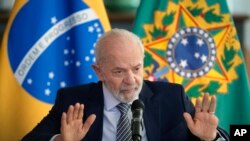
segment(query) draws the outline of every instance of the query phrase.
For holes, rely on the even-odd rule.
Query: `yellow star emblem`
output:
[[[238,78],[235,68],[242,63],[242,58],[239,54],[240,49],[240,45],[238,40],[236,31],[229,13],[221,13],[219,4],[211,5],[209,6],[205,0],[201,0],[198,2],[194,3],[188,0],[183,0],[177,4],[171,1],[168,2],[168,8],[164,11],[155,11],[154,16],[154,23],[144,24],[143,28],[145,32],[145,36],[142,40],[144,44],[146,53],[145,62],[145,70],[144,77],[150,80],[164,80],[181,84],[184,86],[186,92],[193,97],[197,97],[201,96],[201,92],[209,92],[212,94],[228,94],[228,84],[229,84]],[[211,69],[203,75],[195,78],[189,78],[183,77],[170,67],[170,63],[167,59],[168,55],[166,53],[170,41],[174,34],[182,29],[186,28],[188,27],[196,27],[202,29],[211,35],[214,41],[216,50],[216,55],[214,63]],[[186,62],[182,62],[184,66]]]

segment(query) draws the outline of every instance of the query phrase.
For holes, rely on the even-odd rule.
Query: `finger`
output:
[[[203,97],[202,106],[202,111],[204,112],[208,112],[209,106],[209,94],[207,93],[205,93]]]
[[[73,109],[74,109],[72,105],[70,105],[68,109],[66,118],[67,122],[68,123],[72,121],[73,117]]]
[[[191,131],[192,131],[194,126],[194,122],[190,114],[186,112],[185,111],[183,115],[188,127],[190,130]]]
[[[77,102],[74,107],[73,114],[73,119],[77,119],[78,117],[80,106],[79,102],[78,104]]]
[[[83,117],[83,115],[84,105],[82,104],[81,103],[78,115],[78,119],[82,119]]]
[[[216,108],[216,97],[213,95],[211,98],[211,103],[210,104],[209,111],[210,113],[214,113]]]
[[[195,110],[198,114],[198,112],[201,112],[201,101],[198,97],[196,100],[195,109]]]
[[[96,119],[96,115],[95,114],[91,114],[87,119],[83,125],[82,129],[84,132],[86,134],[91,126],[95,120]]]
[[[63,129],[67,124],[66,115],[66,114],[64,111],[62,114],[61,121],[61,125]]]

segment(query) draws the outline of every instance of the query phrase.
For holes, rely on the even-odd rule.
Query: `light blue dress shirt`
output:
[[[120,113],[116,106],[120,103],[106,87],[103,83],[104,102],[104,109],[103,126],[103,134],[102,141],[116,141],[116,132],[118,121],[120,117]],[[145,128],[143,128],[142,135],[142,141],[147,141],[146,132]],[[132,119],[132,113],[130,108],[128,112],[128,117],[131,122]],[[135,98],[138,99],[138,98],[139,97]],[[144,127],[144,122],[143,125]]]

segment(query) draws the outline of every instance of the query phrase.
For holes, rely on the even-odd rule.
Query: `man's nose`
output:
[[[124,82],[127,84],[134,84],[135,82],[135,75],[132,71],[128,71],[126,76],[124,78]]]

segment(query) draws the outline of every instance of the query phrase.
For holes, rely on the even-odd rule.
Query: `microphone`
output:
[[[141,135],[143,128],[142,117],[144,108],[144,105],[142,101],[138,99],[139,100],[135,100],[132,104],[131,109],[133,116],[131,124],[132,132],[132,137],[133,141],[141,141],[142,136]]]

